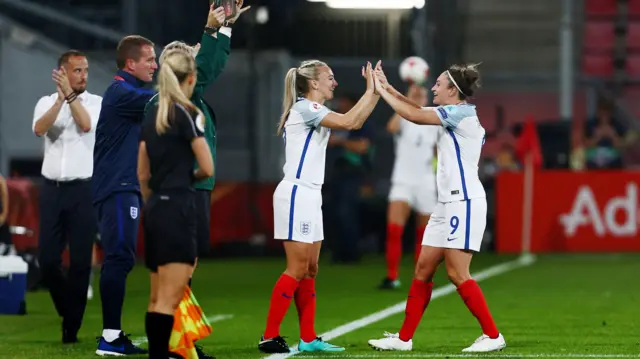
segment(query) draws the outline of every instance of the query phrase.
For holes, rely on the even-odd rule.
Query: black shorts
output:
[[[197,221],[196,217],[195,194],[189,191],[181,191],[171,193],[153,194],[149,199],[145,207],[143,228],[145,237],[145,265],[153,272],[157,272],[157,267],[171,263],[184,263],[194,265],[197,256],[196,233]]]
[[[197,253],[199,257],[205,257],[209,252],[211,247],[210,238],[210,225],[211,191],[207,190],[197,190],[195,199],[196,205],[197,231]]]
[[[9,250],[9,246],[13,245],[12,244],[12,237],[10,231],[9,225],[5,223],[6,224],[0,225],[0,256],[7,254],[8,254]],[[5,252],[7,253],[3,253],[3,251]]]

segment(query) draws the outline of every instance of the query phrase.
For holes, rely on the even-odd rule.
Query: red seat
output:
[[[583,71],[585,75],[600,77],[612,77],[614,70],[613,59],[611,55],[609,54],[604,55],[600,54],[583,54]]]
[[[592,20],[586,22],[584,28],[583,44],[585,50],[598,50],[609,51],[613,49],[615,40],[615,26],[614,21],[600,21]]]
[[[611,17],[615,16],[617,12],[617,0],[585,0],[585,12],[588,17],[600,17],[604,16]]]
[[[628,12],[629,16],[638,17],[640,17],[640,0],[627,0]]]
[[[625,67],[626,72],[629,77],[640,77],[640,55],[636,54],[627,55]]]
[[[626,39],[626,45],[627,49],[632,50],[640,50],[640,21],[630,21],[628,24]]]

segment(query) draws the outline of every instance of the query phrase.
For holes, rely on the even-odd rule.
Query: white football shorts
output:
[[[422,245],[445,248],[471,250],[479,253],[486,225],[487,209],[487,205],[486,198],[475,198],[473,199],[444,203],[439,202],[436,206],[435,212],[431,215],[423,236]]]
[[[274,238],[280,240],[291,240],[299,242],[310,243],[324,240],[322,208],[322,199],[321,190],[312,188],[294,183],[283,179],[279,184],[274,192],[273,198],[274,218]]]
[[[408,203],[414,210],[423,215],[427,215],[431,214],[435,211],[437,202],[437,191],[434,180],[433,184],[426,182],[422,184],[415,185],[399,184],[392,184],[389,194],[388,201],[402,201]]]

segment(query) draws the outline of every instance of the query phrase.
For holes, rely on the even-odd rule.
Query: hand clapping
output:
[[[63,98],[69,96],[73,91],[70,84],[66,71],[63,66],[58,69],[54,69],[52,73],[52,79],[56,84],[58,91],[59,97],[62,93]]]

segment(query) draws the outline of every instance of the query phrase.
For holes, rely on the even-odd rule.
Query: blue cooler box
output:
[[[0,256],[0,314],[26,314],[25,297],[27,286],[27,280],[28,264],[19,256]]]

